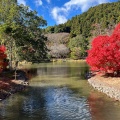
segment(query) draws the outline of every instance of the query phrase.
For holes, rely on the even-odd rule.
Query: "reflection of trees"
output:
[[[86,65],[85,67],[73,66],[73,67],[68,64],[65,64],[65,65],[61,67],[62,66],[57,66],[57,65],[53,67],[46,67],[48,66],[42,67],[40,69],[40,66],[37,70],[37,74],[40,75],[55,75],[66,76],[64,77],[68,76],[75,77],[80,77],[80,79],[86,79],[86,74],[89,70],[89,69]]]
[[[91,92],[88,98],[88,102],[92,118],[94,118],[91,120],[119,120],[120,118],[120,114],[119,116],[120,110],[120,106],[117,106],[116,102],[109,98],[104,95],[100,94],[101,93]]]
[[[66,76],[69,72],[69,67],[45,67],[43,68],[38,68],[37,72],[39,76],[40,75],[57,75]]]
[[[80,78],[82,79],[86,79],[88,77],[86,76],[89,70],[89,68],[87,67],[83,67],[81,68],[80,69]]]
[[[23,69],[23,71],[25,71],[28,78],[30,79],[36,76],[37,76],[37,68],[31,68],[29,69]]]
[[[43,88],[32,88],[34,87],[31,88],[27,91],[12,98],[12,97],[5,101],[2,105],[4,107],[0,107],[0,120],[43,120],[47,119],[48,120],[47,116],[47,112],[45,107],[46,103],[45,94],[46,94],[46,90]]]
[[[37,76],[37,69],[35,68],[31,68],[33,69],[29,69],[27,72],[28,76],[30,79],[36,76]]]
[[[70,67],[70,74],[73,78],[75,76],[76,77],[80,77],[80,79],[84,79],[82,80],[86,79],[86,73],[88,72],[89,68],[87,67]]]
[[[90,109],[91,115],[93,118],[93,120],[105,120],[103,115],[101,114],[103,110],[104,102],[103,103],[102,99],[99,98],[97,94],[93,93],[92,92],[89,96],[88,101]]]

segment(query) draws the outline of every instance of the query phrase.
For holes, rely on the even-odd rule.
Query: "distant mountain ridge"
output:
[[[108,3],[97,5],[99,6],[92,7],[86,12],[82,13],[84,14],[77,15],[70,20],[69,19],[66,23],[53,26],[50,26],[45,29],[45,32],[50,33],[56,33],[65,32],[70,33],[71,37],[72,37],[76,36],[80,34],[85,37],[89,37],[92,36],[91,31],[95,28],[93,27],[95,24],[99,24],[101,30],[103,30],[109,27],[109,26],[113,26],[120,22],[120,2],[114,2],[112,3]]]

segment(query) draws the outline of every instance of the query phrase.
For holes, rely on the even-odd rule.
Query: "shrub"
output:
[[[99,71],[103,71],[107,73],[111,72],[112,73],[117,73],[117,75],[120,71],[120,24],[118,24],[114,30],[112,35],[110,36],[99,36],[97,37],[93,40],[91,49],[88,52],[88,57],[86,59],[87,63],[90,65],[91,69],[91,70],[96,71],[96,70]]]
[[[5,46],[1,45],[0,48],[0,72],[7,67],[8,63],[7,64],[6,60],[7,55],[5,53],[6,49]]]

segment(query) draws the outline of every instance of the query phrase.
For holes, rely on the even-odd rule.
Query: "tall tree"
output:
[[[70,47],[71,53],[71,58],[76,59],[78,59],[86,57],[87,53],[86,55],[86,51],[88,48],[88,40],[81,35],[77,36],[73,38],[71,38],[68,44],[69,49]]]
[[[8,54],[10,61],[12,61],[12,46],[14,45],[13,41],[14,42],[13,38],[11,34],[11,32],[15,27],[16,25],[15,20],[18,16],[18,11],[16,1],[14,0],[10,1],[12,0],[1,0],[0,3],[0,40],[1,40],[0,44],[5,44],[6,46],[10,46],[8,47],[7,48]],[[13,62],[10,62],[10,67],[12,67],[12,64],[11,63]]]
[[[45,58],[46,58],[47,47],[46,47],[45,43],[47,39],[46,38],[43,34],[42,36],[42,30],[41,32],[40,26],[43,26],[47,24],[45,20],[40,16],[38,16],[36,11],[32,11],[26,6],[20,5],[19,8],[19,16],[17,20],[16,18],[16,22],[18,25],[17,29],[14,32],[13,38],[16,39],[16,45],[18,49],[18,56],[20,60],[24,60],[37,62],[43,60]]]
[[[12,67],[12,60],[21,60],[36,61],[36,60],[40,61],[40,60],[45,58],[46,56],[46,52],[47,48],[45,44],[46,39],[47,38],[43,36],[41,32],[40,26],[43,26],[47,24],[45,20],[40,16],[38,16],[36,11],[32,11],[26,6],[22,5],[18,6],[15,2],[8,0],[2,0],[0,4],[0,34],[1,44],[5,44],[7,48],[8,55],[10,60],[10,67]]]

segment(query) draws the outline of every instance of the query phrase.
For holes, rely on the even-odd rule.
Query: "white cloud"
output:
[[[37,6],[41,6],[43,4],[42,0],[35,0],[36,7]]]
[[[23,4],[25,7],[27,5],[26,0],[17,0],[18,4]],[[29,9],[29,11],[33,10],[30,8],[32,7],[27,8]]]
[[[80,8],[82,12],[84,12],[89,8],[92,6],[93,6],[104,3],[111,1],[109,0],[70,0],[70,1],[64,4],[64,8],[65,6],[67,10],[71,9],[73,7]]]
[[[67,12],[65,10],[64,8],[55,7],[53,8],[51,13],[57,24],[65,23],[67,20],[65,15],[63,14]],[[62,11],[63,13],[62,15],[61,13]]]
[[[49,0],[45,0],[49,3],[52,1]]]
[[[93,6],[104,3],[110,2],[110,0],[70,0],[70,1],[65,3],[62,7],[54,7],[51,12],[52,15],[54,20],[55,20],[57,24],[65,23],[67,21],[67,17],[68,13],[72,10],[75,10],[80,9],[81,12],[85,12],[87,10],[92,6]]]
[[[21,4],[26,5],[26,1],[24,0],[17,0],[18,4]]]

